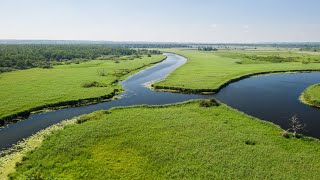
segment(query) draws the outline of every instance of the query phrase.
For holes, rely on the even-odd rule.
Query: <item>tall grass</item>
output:
[[[256,119],[223,105],[218,106],[204,107],[199,106],[199,102],[190,102],[185,104],[157,107],[145,107],[147,106],[114,109],[106,113],[102,111],[85,116],[82,121],[75,125],[66,126],[64,130],[56,132],[47,138],[40,147],[29,153],[16,168],[16,172],[10,175],[11,178],[18,179],[40,178],[47,179],[161,179],[306,179],[317,179],[320,174],[320,141],[311,138],[303,139],[291,138],[287,139],[281,136],[282,130],[276,125]]]

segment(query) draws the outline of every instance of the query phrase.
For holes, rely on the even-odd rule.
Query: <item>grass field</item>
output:
[[[33,108],[62,102],[83,99],[98,97],[107,95],[111,93],[116,89],[121,89],[121,86],[117,83],[113,83],[117,80],[121,80],[131,74],[130,72],[136,69],[144,67],[153,63],[161,61],[164,57],[164,55],[154,55],[150,57],[145,56],[140,59],[130,60],[110,61],[112,60],[94,60],[78,64],[64,65],[56,66],[51,69],[45,69],[37,68],[26,70],[22,70],[0,74],[0,119],[20,112],[27,111]]]
[[[309,53],[295,52],[283,51],[279,52],[267,51],[246,51],[234,50],[228,51],[206,52],[194,50],[174,49],[165,50],[180,54],[188,58],[188,60],[186,64],[179,68],[171,74],[163,81],[155,84],[155,87],[159,89],[165,88],[172,89],[187,89],[204,91],[207,90],[216,90],[226,83],[233,79],[237,79],[247,75],[264,72],[284,71],[301,70],[320,70],[320,60],[319,56]],[[277,61],[272,61],[277,58]]]
[[[319,140],[308,138],[299,139],[295,138],[285,138],[281,136],[282,129],[273,124],[256,119],[223,105],[208,107],[200,107],[198,101],[181,104],[159,107],[136,107],[101,111],[82,117],[78,121],[83,123],[66,126],[64,130],[58,131],[45,140],[40,147],[31,152],[17,165],[16,172],[9,176],[15,179],[82,179],[207,179],[217,178],[222,179],[317,179],[320,175],[320,144]]]
[[[316,84],[316,85],[311,86],[306,89],[302,94],[300,98],[301,101],[306,104],[313,106],[318,107],[320,108],[320,84]]]
[[[16,179],[213,179],[317,179],[320,174],[320,141],[306,136],[299,139],[292,137],[288,138],[282,137],[283,130],[278,126],[249,116],[222,104],[218,106],[202,107],[207,105],[208,101],[192,101],[179,104],[164,106],[145,106],[122,108],[118,108],[108,111],[100,111],[71,120],[63,127],[59,125],[52,128],[57,130],[45,132],[50,135],[40,136],[33,136],[28,142],[30,151],[22,158],[28,148],[24,147],[22,153],[12,154],[7,163],[5,158],[0,161],[2,170],[1,177],[15,170],[9,177]],[[217,89],[228,81],[254,73],[297,70],[320,70],[319,56],[309,53],[284,51],[280,52],[266,51],[241,51],[237,50],[212,52],[201,52],[190,49],[171,49],[171,51],[185,56],[189,59],[186,64],[176,70],[164,81],[156,84],[163,87],[176,87],[184,89]],[[91,90],[87,97],[108,91],[111,92],[120,86],[112,83],[118,78],[123,78],[127,76],[124,72],[138,68],[149,63],[159,61],[164,56],[153,56],[149,59],[145,57],[134,61],[122,61],[118,63],[111,61],[91,61],[77,65],[58,66],[53,69],[44,70],[40,69],[31,69],[35,71],[53,71],[57,78],[56,84],[63,77],[60,72],[69,76],[69,80],[63,80],[64,84],[72,83],[79,86],[69,93]],[[102,69],[106,70],[107,76],[98,76]],[[306,92],[316,93],[318,89],[312,89],[313,85]],[[3,74],[4,75],[32,71],[26,70]],[[35,79],[41,79],[42,75],[38,75]],[[75,71],[80,74],[74,77]],[[91,88],[83,88],[84,84]],[[18,162],[14,170],[14,162]],[[47,76],[42,82],[47,82]],[[51,87],[49,82],[45,87]],[[65,87],[66,92],[71,87]],[[59,84],[57,88],[63,88]]]

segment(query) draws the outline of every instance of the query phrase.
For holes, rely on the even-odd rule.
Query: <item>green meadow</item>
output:
[[[78,124],[68,125],[62,130],[57,131],[43,141],[42,145],[29,153],[16,166],[16,171],[8,176],[13,179],[317,179],[320,175],[320,144],[319,140],[304,137],[300,139],[294,138],[285,138],[280,134],[284,131],[276,125],[252,117],[223,105],[214,104],[210,107],[204,107],[200,101],[192,101],[185,103],[165,106],[151,107],[144,106],[114,109],[109,111],[99,111],[76,119]]]
[[[300,97],[300,99],[302,102],[312,106],[319,107],[320,107],[320,84],[316,84],[316,85],[311,86],[306,89],[302,94]]]
[[[153,55],[149,57],[147,55],[131,60],[127,59],[114,61],[115,60],[91,60],[79,64],[59,65],[49,69],[35,68],[24,70],[19,70],[0,74],[0,119],[12,115],[35,108],[63,102],[94,98],[111,94],[116,90],[120,90],[121,86],[117,82],[123,79],[139,69],[143,68],[160,61],[166,57],[163,55]]]
[[[188,59],[187,63],[173,72],[163,81],[155,84],[155,88],[162,89],[175,89],[185,91],[183,90],[215,91],[217,90],[230,81],[254,74],[273,72],[298,71],[305,70],[320,70],[320,58],[319,54],[298,52],[267,50],[269,51],[255,50],[256,51],[234,50],[208,51],[200,51],[192,49],[168,49],[165,51],[168,51],[180,54],[184,56]]]

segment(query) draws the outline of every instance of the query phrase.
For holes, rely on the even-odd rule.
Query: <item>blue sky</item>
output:
[[[320,42],[320,1],[316,0],[194,0],[70,0],[0,0],[0,39],[38,39],[93,40],[132,41],[187,42],[236,42],[240,43],[253,42]]]

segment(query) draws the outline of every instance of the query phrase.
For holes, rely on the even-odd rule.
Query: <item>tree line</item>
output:
[[[210,46],[202,46],[204,47],[199,46],[198,49],[200,51],[217,51],[219,50]]]
[[[67,62],[70,63],[79,63],[79,62],[98,58],[99,57],[108,55],[119,56],[127,56],[134,55],[138,56],[145,55],[158,54],[161,52],[154,50],[151,51],[143,49],[133,49],[127,48],[113,47],[101,45],[44,45],[26,44],[24,45],[0,45],[0,72],[6,72],[15,70],[20,69],[27,69],[36,67],[49,68],[54,65],[63,64]]]

